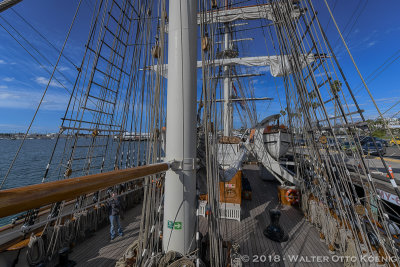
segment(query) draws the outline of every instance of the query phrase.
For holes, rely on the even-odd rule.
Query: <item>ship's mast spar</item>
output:
[[[224,132],[224,136],[230,136],[231,134],[232,129],[233,125],[233,116],[232,103],[230,102],[231,90],[232,85],[231,84],[232,80],[230,76],[230,68],[232,68],[228,65],[225,65],[224,68],[224,77],[225,75],[223,87],[224,89],[224,115],[224,126],[223,130]],[[224,51],[226,52],[231,48],[230,35],[230,27],[229,22],[225,22],[224,44]],[[227,11],[229,3],[229,0],[225,0],[225,8]]]
[[[166,172],[163,230],[163,251],[175,251],[185,255],[189,252],[194,244],[195,223],[196,175],[195,169],[196,149],[196,106],[197,68],[196,64],[197,50],[197,0],[169,0],[169,19],[168,60],[169,66],[167,100],[166,154],[166,160],[172,162],[170,170]]]
[[[167,114],[166,141],[166,161],[171,162],[171,169],[166,172],[163,229],[163,252],[174,251],[187,255],[195,245],[196,193],[196,126],[196,122],[197,76],[197,17],[197,1],[193,0],[182,1],[178,0],[170,0],[169,4],[168,53],[168,64],[162,67],[168,67]],[[232,127],[232,112],[230,99],[231,81],[229,64],[224,64],[224,135],[230,136]],[[228,17],[225,23],[224,50],[230,49],[230,27],[228,23],[232,20]],[[228,0],[226,0],[226,10],[228,10]],[[249,19],[244,16],[239,19]],[[250,19],[255,19],[252,15]],[[232,59],[223,59],[228,61]],[[234,20],[238,15],[236,14]]]

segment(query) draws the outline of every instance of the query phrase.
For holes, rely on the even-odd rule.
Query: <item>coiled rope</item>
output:
[[[30,266],[35,266],[39,264],[44,260],[45,256],[45,251],[43,239],[32,234],[30,238],[30,240],[28,244],[28,248],[26,254],[26,259]]]
[[[139,241],[137,240],[135,240],[126,250],[121,258],[116,262],[115,267],[128,267],[133,266],[134,263],[136,263],[136,257],[137,259]]]

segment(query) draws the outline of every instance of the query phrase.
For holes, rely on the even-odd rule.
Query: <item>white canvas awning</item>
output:
[[[236,58],[218,59],[211,62],[206,66],[209,67],[221,66],[230,65],[234,65],[253,66],[257,67],[268,66],[270,67],[270,72],[273,77],[281,77],[293,73],[293,71],[290,62],[292,56],[287,55],[283,55],[279,56],[276,55],[274,56],[245,57],[240,58]],[[307,64],[311,64],[316,59],[312,53],[307,56],[301,56],[299,60],[301,64],[301,69],[306,68]],[[161,75],[166,78],[168,77],[168,66],[169,65],[165,64],[162,66],[153,65],[145,69],[155,70],[154,71],[159,70]],[[203,67],[202,61],[197,61],[197,67],[199,68]]]

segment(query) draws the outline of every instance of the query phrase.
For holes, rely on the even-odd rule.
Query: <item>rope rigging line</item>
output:
[[[41,63],[27,48],[23,46],[21,42],[16,39],[9,30],[7,30],[1,23],[0,25],[16,42],[33,58],[40,66],[43,69],[49,74],[51,75],[51,71],[46,68],[46,66]],[[18,35],[22,37],[25,41],[27,41],[29,45],[33,47],[41,56],[42,54],[34,47],[18,32],[9,24],[1,15],[0,18],[4,20],[10,27],[16,31]],[[55,77],[56,82],[62,87],[69,93],[71,93],[68,89],[60,80]],[[71,83],[66,76],[65,76],[58,70],[57,70],[67,81]],[[46,57],[45,60],[53,67],[54,69],[54,67]]]
[[[44,91],[37,108],[31,121],[18,149],[6,173],[0,185],[0,189],[3,187],[6,180],[17,158],[26,138],[35,119],[41,105],[49,87],[52,79],[56,70],[58,63],[64,50],[65,46],[67,42],[73,26],[79,10],[82,0],[80,0],[72,21],[71,25],[69,28],[68,32],[57,60],[52,73],[50,77],[45,90]]]
[[[326,0],[324,0],[325,4],[326,5],[333,22],[343,43],[345,46],[348,54],[362,82],[364,87],[367,91],[370,98],[373,103],[375,108],[378,112],[380,117],[383,121],[385,121],[383,115],[380,110],[369,89],[353,57],[343,37],[330,9],[328,4]],[[384,124],[392,139],[395,139],[393,134],[391,130],[388,126],[386,122]],[[385,168],[387,173],[389,174],[389,171],[386,162],[383,160],[381,154],[380,156],[383,164]],[[400,148],[399,144],[395,143],[395,144],[400,152]],[[400,197],[400,193],[396,189],[396,192]],[[373,139],[375,147],[376,147],[375,140]]]
[[[44,226],[43,236],[31,238],[27,257],[32,264],[55,257],[59,248],[73,240],[83,239],[87,229],[95,229],[107,221],[107,210],[103,204],[109,199],[109,190],[113,190],[125,199],[136,197],[142,201],[139,237],[131,244],[116,266],[122,266],[134,258],[137,266],[200,266],[202,243],[208,245],[206,253],[211,266],[224,266],[230,263],[225,254],[225,242],[240,242],[230,228],[222,205],[227,194],[225,176],[228,172],[224,167],[230,160],[227,149],[240,150],[251,129],[258,125],[261,114],[280,108],[279,124],[285,127],[290,138],[295,167],[295,179],[302,194],[301,205],[304,215],[318,231],[322,240],[331,251],[346,255],[361,255],[398,256],[391,231],[397,225],[388,214],[392,208],[379,197],[377,185],[371,176],[373,166],[364,156],[360,141],[360,134],[371,134],[370,129],[360,129],[358,115],[365,122],[363,113],[321,25],[311,0],[300,1],[282,0],[255,1],[259,6],[259,12],[265,12],[260,5],[268,3],[273,21],[250,22],[244,27],[226,23],[206,23],[217,18],[224,10],[239,8],[250,1],[225,2],[216,8],[211,1],[202,0],[197,2],[202,66],[198,72],[202,80],[200,98],[197,109],[196,157],[199,161],[196,171],[197,208],[206,194],[206,215],[201,219],[198,209],[194,225],[194,235],[189,238],[191,251],[180,254],[169,250],[169,243],[163,248],[160,241],[167,236],[163,231],[163,213],[165,193],[165,173],[145,177],[139,181],[121,184],[67,201],[51,204],[48,219],[37,221],[39,209],[28,211],[24,217],[24,224],[29,227]],[[53,176],[50,171],[58,173],[56,178],[63,179],[150,164],[165,161],[166,107],[167,82],[163,66],[167,61],[167,1],[96,0],[84,53],[56,141],[51,153],[42,182]],[[256,98],[258,88],[250,77],[253,67],[216,65],[216,60],[255,55],[248,43],[232,41],[245,37],[251,28],[263,33],[265,50],[260,53],[279,58],[283,75],[276,77],[266,75],[259,79],[263,82],[273,80],[273,88],[278,96],[277,107],[270,105],[258,105],[252,101],[235,104],[234,98]],[[232,118],[231,130],[244,131],[239,144],[223,144],[226,108],[219,102],[225,98],[228,102]],[[80,2],[47,87],[53,78],[82,1]],[[324,30],[333,22],[347,50],[347,46],[326,1],[330,16]],[[4,184],[32,124],[33,120],[0,187]],[[367,3],[353,22],[348,20],[346,27],[351,25],[350,34]],[[224,81],[232,85],[230,95],[224,95]],[[373,102],[372,96],[349,51],[348,52]],[[352,148],[346,152],[342,150],[341,140],[348,142]],[[393,63],[386,60],[376,71]],[[394,108],[399,101],[384,112],[381,116]],[[304,146],[297,145],[298,140],[304,140]],[[298,18],[290,15],[300,10]],[[263,87],[263,95],[271,91]],[[154,72],[147,66],[157,66]],[[330,142],[323,143],[323,136]],[[225,45],[225,37],[231,41]],[[376,237],[379,247],[371,236]],[[276,209],[283,209],[279,203]],[[260,128],[261,137],[264,130]]]
[[[54,44],[53,44],[38,30],[29,22],[13,8],[10,9],[22,20],[31,28],[42,38],[53,48],[59,53],[60,53],[60,50],[57,48],[56,48]],[[73,63],[71,59],[63,54],[63,57],[69,62],[77,69],[79,69],[78,66],[77,66]]]
[[[284,14],[280,8],[274,8],[275,16],[277,17],[281,16],[284,22],[282,27],[281,27],[276,27],[278,31],[277,32],[278,37],[281,48],[285,50],[283,54],[290,54],[294,53],[300,55],[305,51],[295,51],[302,46],[298,44],[299,35],[296,36],[294,28],[291,31],[290,28],[292,27],[290,22],[284,18]],[[304,106],[303,109],[308,122],[310,119],[320,121],[327,123],[327,129],[332,128],[326,109],[324,106],[324,102],[321,97],[321,92],[319,92],[319,88],[316,90],[318,103],[316,107],[312,109],[312,113],[308,113],[309,105],[310,100],[306,100],[309,96],[307,91],[301,88],[297,88],[298,92],[294,92],[293,95],[299,94],[299,97],[293,97],[293,99],[300,99],[299,105]],[[319,159],[323,162],[329,160],[327,163],[333,167],[338,169],[340,177],[340,184],[335,184],[332,188],[337,188],[334,193],[336,194],[336,198],[339,199],[340,192],[342,192],[344,188],[349,196],[350,196],[355,194],[354,187],[349,188],[347,185],[348,184],[342,175],[346,176],[346,171],[340,166],[344,166],[338,162],[336,158],[331,155],[328,148],[326,151],[327,157],[320,155],[319,148],[313,148],[313,142],[315,145],[315,137],[312,136],[310,141],[306,142],[312,145],[308,148],[312,150],[308,153],[311,155],[318,155],[318,159]],[[353,211],[348,208],[349,207],[340,202],[339,201],[339,207],[341,211],[339,215],[345,218],[350,216],[354,220],[361,225],[361,222],[358,217],[354,215]],[[305,78],[295,78],[297,76],[301,76],[302,70],[298,68],[299,64],[295,62],[297,58],[296,56],[294,62],[294,67],[299,69],[291,75],[294,79],[293,84],[299,84]],[[317,84],[314,80],[313,75],[309,75],[306,77],[311,77],[312,87],[316,88]],[[340,110],[343,110],[340,103],[338,98],[333,102],[336,103]],[[327,74],[329,70],[322,63],[322,67],[324,68],[323,72]],[[329,177],[336,174],[327,172],[327,173],[323,174]],[[378,231],[370,219],[370,225],[375,228],[374,230],[377,234],[377,230]],[[319,196],[326,200],[325,194],[318,193]],[[342,112],[344,120],[347,125],[346,117],[345,113]],[[380,214],[384,219],[384,213],[380,207]],[[287,80],[288,84],[292,83],[291,79],[284,78],[284,80]],[[317,47],[315,41],[313,41],[313,48]],[[308,123],[309,127],[313,129],[312,123]],[[324,192],[324,188],[319,188],[320,192]],[[333,136],[336,140],[336,138],[332,130],[329,132],[334,135]],[[281,28],[285,29],[285,32],[281,32]],[[291,87],[286,87],[287,89],[292,90]],[[307,95],[300,96],[305,93],[303,92],[305,91]],[[304,25],[309,25],[306,21]],[[388,230],[386,226],[384,226],[386,231]],[[307,71],[311,72],[307,67]],[[297,105],[297,101],[293,104]],[[311,15],[307,17],[311,18]],[[289,116],[290,114],[293,112],[289,112]],[[317,129],[319,127],[317,123]],[[376,197],[376,191],[374,192]],[[306,10],[311,10],[307,8]],[[347,214],[345,216],[342,214]],[[288,93],[285,94],[288,96]],[[307,129],[304,131],[307,132]],[[362,234],[365,235],[365,232]],[[293,38],[292,40],[289,38]],[[321,118],[325,117],[325,119]]]

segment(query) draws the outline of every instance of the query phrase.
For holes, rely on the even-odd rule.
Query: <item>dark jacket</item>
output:
[[[115,197],[108,200],[109,211],[109,215],[115,216],[120,215],[121,211],[121,205],[120,201],[118,197]]]

